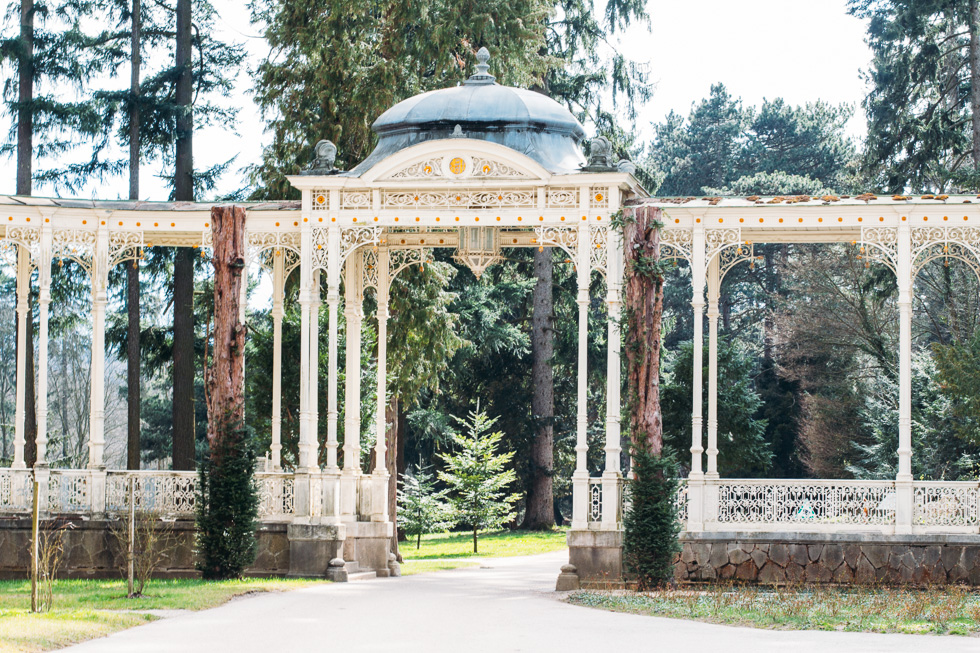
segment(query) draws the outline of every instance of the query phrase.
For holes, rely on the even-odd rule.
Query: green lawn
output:
[[[549,531],[503,531],[479,534],[478,553],[473,553],[472,533],[447,533],[422,536],[421,548],[416,549],[416,539],[399,543],[399,549],[405,561],[402,565],[402,574],[409,575],[426,572],[477,566],[482,558],[504,557],[545,553],[566,548],[566,530],[557,529]]]
[[[613,611],[664,617],[683,618],[714,623],[777,629],[818,630],[921,634],[926,633],[977,636],[980,632],[980,596],[961,587],[920,589],[886,588],[794,588],[768,589],[749,586],[711,586],[646,593],[585,591],[573,594],[567,599],[570,603]]]
[[[236,596],[254,592],[290,590],[310,585],[319,581],[272,579],[248,579],[239,581],[208,582],[200,580],[157,580],[149,582],[142,598],[126,599],[126,583],[122,580],[60,580],[55,582],[53,611],[47,613],[30,614],[30,581],[0,581],[0,653],[45,651],[51,650],[151,621],[154,617],[137,611],[143,610],[170,609],[199,610],[217,606]]]

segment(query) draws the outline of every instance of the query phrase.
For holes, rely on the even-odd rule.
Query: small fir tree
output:
[[[453,525],[451,506],[447,505],[445,501],[448,490],[435,490],[435,477],[428,466],[423,466],[420,460],[413,473],[402,475],[402,487],[398,495],[399,524],[406,534],[417,538],[417,549],[419,549],[422,535],[446,530]]]
[[[205,580],[241,578],[245,569],[255,560],[256,548],[255,532],[257,527],[258,495],[254,482],[255,454],[246,430],[241,429],[230,432],[212,445],[212,455],[201,463],[199,474],[199,491],[196,507],[198,568]]]
[[[476,412],[471,412],[466,420],[456,419],[467,431],[466,435],[453,433],[452,438],[457,448],[457,452],[440,455],[448,469],[437,476],[449,486],[451,502],[455,510],[458,522],[470,525],[473,530],[474,553],[478,552],[478,530],[498,528],[514,518],[513,504],[519,499],[519,494],[506,494],[506,488],[516,480],[516,473],[507,467],[513,458],[514,452],[496,454],[497,446],[505,435],[501,431],[490,432],[498,418],[490,418],[478,408]]]

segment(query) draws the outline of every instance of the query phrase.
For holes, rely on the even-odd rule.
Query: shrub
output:
[[[673,577],[673,567],[676,554],[680,552],[678,537],[681,527],[677,515],[675,499],[678,488],[677,465],[672,455],[665,453],[659,456],[637,448],[633,453],[633,470],[636,477],[627,483],[628,502],[624,515],[624,562],[628,572],[634,576],[641,591],[669,584]]]
[[[202,463],[199,473],[199,485],[196,510],[197,514],[197,566],[205,579],[230,579],[242,577],[244,570],[254,561],[256,553],[255,533],[258,509],[258,495],[253,476],[255,453],[244,429],[231,430],[215,442],[211,456]]]

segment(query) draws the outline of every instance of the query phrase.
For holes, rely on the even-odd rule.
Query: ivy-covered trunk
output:
[[[627,412],[631,437],[632,477],[627,488],[629,507],[624,514],[624,563],[641,590],[663,585],[671,581],[675,556],[679,551],[678,536],[680,528],[674,503],[678,485],[676,463],[672,457],[663,452],[663,427],[659,386],[663,305],[664,266],[660,256],[661,210],[653,207],[625,208],[619,222],[623,227],[626,277],[624,287],[625,346],[627,361]]]
[[[255,554],[255,534],[258,500],[253,478],[255,456],[244,425],[244,361],[245,329],[239,320],[241,291],[245,271],[244,246],[245,210],[240,207],[213,207],[211,214],[214,248],[214,346],[212,362],[207,371],[208,437],[210,456],[202,465],[200,475],[200,495],[198,499],[198,531],[199,568],[205,578],[238,578],[253,561]]]
[[[661,350],[661,326],[663,314],[663,272],[659,249],[659,235],[661,210],[654,207],[625,208],[622,221],[624,232],[625,268],[626,274],[624,289],[625,347],[627,362],[628,412],[634,447],[659,456],[663,445],[663,427],[660,403],[659,382]]]

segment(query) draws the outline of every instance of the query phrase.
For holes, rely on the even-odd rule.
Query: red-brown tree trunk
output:
[[[635,444],[658,456],[663,447],[663,428],[659,392],[659,371],[663,306],[663,277],[660,267],[659,236],[661,209],[653,207],[624,208],[625,283],[624,287],[625,349],[627,360],[627,383],[628,409]]]
[[[212,363],[208,370],[208,438],[212,452],[216,450],[216,444],[229,430],[240,429],[244,421],[244,362],[245,328],[239,321],[241,290],[243,281],[245,212],[244,208],[227,206],[211,208],[211,221],[213,237],[214,295],[214,343]]]

